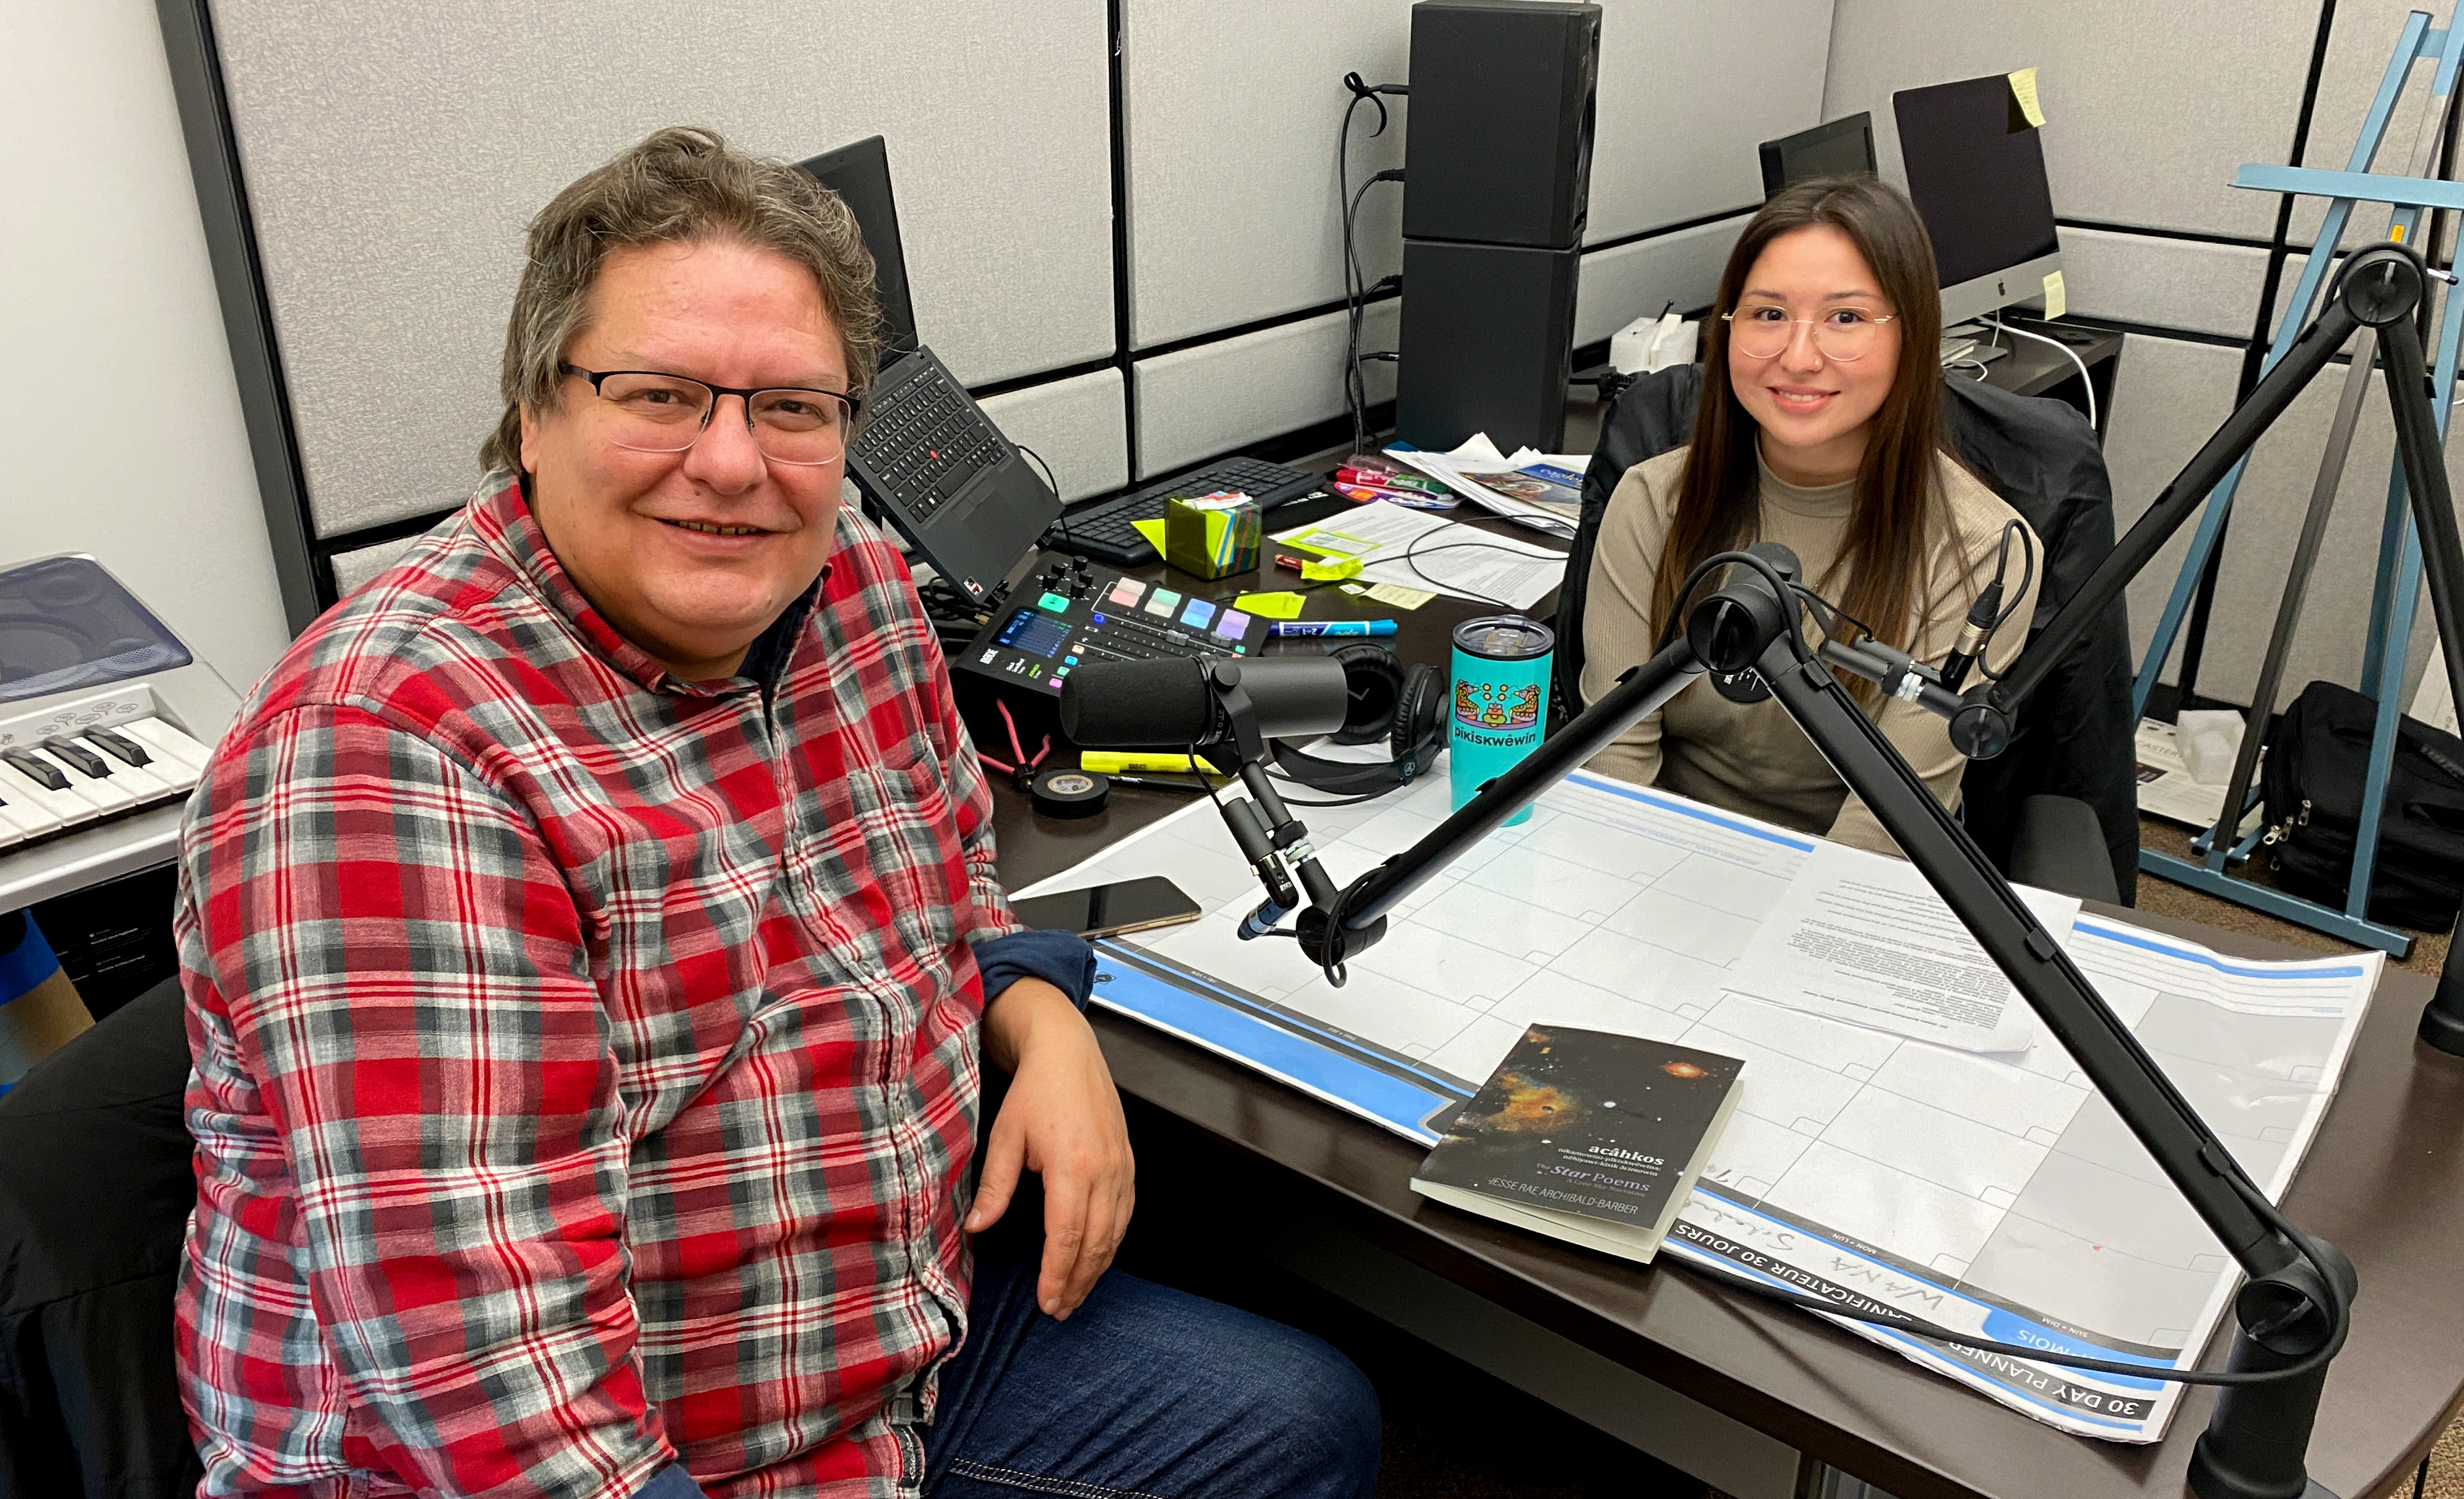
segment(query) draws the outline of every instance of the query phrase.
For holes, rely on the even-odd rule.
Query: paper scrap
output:
[[[2039,99],[2035,67],[2030,67],[2012,72],[2008,76],[2015,122],[2011,125],[2012,130],[2042,127],[2046,122]]]
[[[1233,607],[1258,617],[1287,621],[1298,618],[1306,603],[1304,596],[1294,591],[1271,591],[1241,594],[1234,601]]]
[[[1435,592],[1397,584],[1380,583],[1365,590],[1364,596],[1372,600],[1406,610],[1417,609],[1437,597]]]
[[[2058,320],[2066,315],[2066,290],[2062,272],[2057,269],[2045,274],[2042,280],[2045,307],[2044,317],[2048,320]]]
[[[1133,528],[1160,555],[1166,550],[1166,522],[1160,518],[1141,519],[1133,519]]]
[[[2026,1051],[2034,1043],[2033,1012],[1922,874],[1904,861],[1826,841],[1817,843],[1728,976],[1726,988],[1773,1004],[1968,1051],[2003,1054]],[[2057,941],[2066,939],[2081,904],[2077,898],[2024,887],[2014,887],[2036,919]]]

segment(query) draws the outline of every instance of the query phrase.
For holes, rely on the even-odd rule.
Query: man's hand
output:
[[[1023,977],[988,1003],[983,1026],[988,1058],[1013,1074],[1008,1094],[993,1124],[976,1202],[963,1226],[973,1234],[998,1223],[1012,1199],[1022,1167],[1041,1175],[1045,1196],[1045,1248],[1037,1293],[1041,1309],[1063,1320],[1082,1302],[1111,1262],[1131,1220],[1134,1197],[1134,1166],[1120,1101],[1091,1029],[1065,994],[1044,980]]]

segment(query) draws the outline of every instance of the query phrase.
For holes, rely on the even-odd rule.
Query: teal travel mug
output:
[[[1503,775],[1542,740],[1554,636],[1548,627],[1516,614],[1475,618],[1457,627],[1452,637],[1452,717],[1449,754],[1452,806],[1459,810],[1487,782]],[[1507,821],[1508,827],[1528,821],[1531,811],[1528,805]]]

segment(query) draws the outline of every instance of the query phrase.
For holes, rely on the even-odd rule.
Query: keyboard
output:
[[[149,716],[25,738],[15,744],[0,743],[0,850],[42,840],[86,826],[184,799],[204,773],[209,749],[164,718]]]
[[[880,497],[898,505],[912,521],[920,524],[963,489],[972,478],[1005,456],[1001,435],[985,421],[972,400],[931,361],[923,361],[914,376],[881,393],[857,442],[858,453],[884,493]]]
[[[1124,567],[1155,562],[1159,554],[1132,525],[1135,519],[1163,519],[1168,498],[1196,497],[1228,489],[1249,494],[1265,512],[1325,489],[1325,475],[1248,457],[1232,456],[1065,517],[1059,539],[1067,549]]]

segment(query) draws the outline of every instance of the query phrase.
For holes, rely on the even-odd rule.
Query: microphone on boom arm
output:
[[[1298,656],[1250,660],[1173,657],[1083,664],[1065,684],[1059,709],[1064,733],[1083,748],[1166,749],[1230,748],[1248,797],[1215,798],[1230,832],[1268,896],[1243,923],[1238,934],[1245,939],[1266,935],[1306,897],[1322,908],[1334,901],[1336,889],[1318,863],[1306,830],[1283,803],[1262,765],[1265,739],[1329,735],[1344,727],[1352,706],[1344,667],[1329,656]]]

